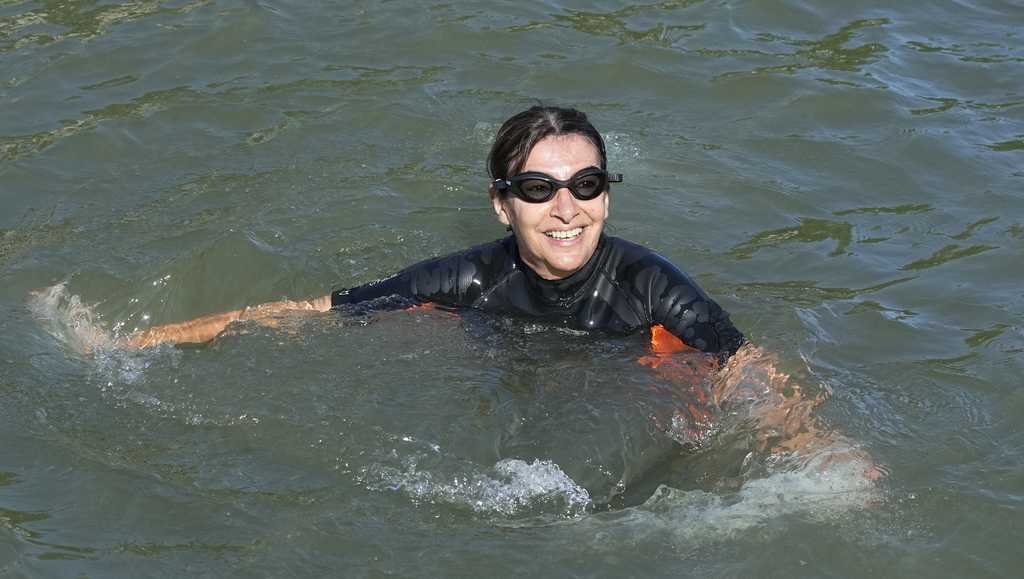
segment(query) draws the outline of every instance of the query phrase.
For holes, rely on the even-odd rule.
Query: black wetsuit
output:
[[[706,294],[692,279],[661,256],[644,247],[618,238],[602,235],[595,253],[585,266],[568,278],[557,280],[544,280],[520,260],[514,235],[447,256],[418,263],[391,277],[354,288],[335,291],[331,294],[332,308],[395,295],[415,303],[431,302],[454,308],[471,308],[498,314],[532,318],[581,330],[602,330],[623,334],[644,331],[658,323],[693,348],[727,357],[735,352],[746,340],[731,322],[727,313]]]

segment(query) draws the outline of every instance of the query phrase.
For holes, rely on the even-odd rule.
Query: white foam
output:
[[[94,360],[96,370],[109,381],[101,390],[119,395],[124,394],[120,390],[123,385],[137,382],[152,362],[153,353],[139,350],[119,348],[115,337],[102,324],[93,307],[85,304],[78,295],[69,294],[63,281],[55,285],[32,292],[28,299],[28,307],[43,329],[61,343],[72,353],[79,356],[91,356]],[[156,352],[165,350],[157,347]]]
[[[409,461],[404,469],[376,465],[363,471],[370,489],[401,491],[416,501],[440,502],[469,508],[478,513],[503,515],[508,517],[540,511],[572,517],[581,514],[592,504],[587,490],[576,483],[555,464],[544,460],[525,461],[518,459],[505,459],[495,464],[491,473],[472,472],[464,475],[439,475],[429,471],[417,469],[416,461]]]
[[[746,481],[738,491],[726,493],[676,489],[663,485],[642,505],[617,512],[598,514],[578,522],[594,540],[596,549],[610,540],[644,540],[652,537],[669,538],[681,553],[753,533],[762,541],[767,533],[786,532],[785,519],[790,516],[817,522],[842,521],[851,514],[880,503],[883,497],[878,485],[864,476],[866,464],[857,460],[825,464],[826,459],[816,460],[798,470],[774,473],[766,477]]]
[[[45,330],[74,352],[80,354],[90,353],[98,349],[112,348],[114,342],[109,333],[102,327],[92,307],[84,305],[78,295],[69,295],[63,282],[31,293],[28,302],[29,309]]]

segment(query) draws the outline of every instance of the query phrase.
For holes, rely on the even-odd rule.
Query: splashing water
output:
[[[830,464],[825,470],[822,464],[813,463],[796,471],[776,472],[766,477],[748,480],[736,493],[725,493],[678,489],[662,484],[644,504],[619,511],[604,512],[572,521],[572,537],[586,537],[594,551],[605,549],[610,542],[643,542],[667,539],[681,555],[707,547],[711,548],[741,536],[757,536],[761,542],[769,535],[786,532],[787,526],[778,522],[790,516],[813,521],[835,523],[856,522],[854,515],[881,503],[885,497],[879,487],[859,474],[864,464],[852,461],[842,464]]]
[[[800,470],[774,473],[766,478],[747,480],[735,496],[725,496],[699,491],[686,492],[662,486],[643,507],[651,512],[672,521],[673,536],[690,543],[699,538],[723,539],[744,531],[768,526],[769,522],[785,515],[794,514],[821,521],[833,519],[847,512],[868,506],[880,499],[879,488],[859,473],[865,467],[856,461],[833,464],[824,469],[815,461]],[[700,525],[688,524],[698,520]]]
[[[855,453],[832,463],[832,458],[853,449],[814,447],[802,460],[786,462],[786,454],[763,456],[762,469],[749,470],[741,487],[733,493],[686,490],[661,485],[644,504],[619,512],[617,522],[630,521],[627,532],[635,534],[637,519],[650,531],[658,528],[685,542],[730,536],[769,525],[772,520],[789,514],[828,519],[883,499],[876,483],[864,475],[871,467]],[[440,448],[432,447],[429,452],[405,456],[397,466],[388,459],[365,467],[358,478],[369,490],[399,492],[416,502],[444,503],[485,515],[519,519],[539,514],[576,520],[596,508],[589,490],[572,479],[557,462],[541,458],[532,460],[504,459],[489,468],[444,455]],[[27,306],[44,329],[74,354],[93,358],[96,371],[104,376],[104,392],[162,412],[184,411],[130,385],[139,383],[158,352],[174,351],[163,347],[147,352],[119,348],[116,337],[104,327],[94,309],[67,291],[65,282],[32,293]],[[758,349],[746,348],[712,380],[711,391],[727,412],[726,431],[751,417],[769,422],[780,409],[789,411],[779,420],[778,431],[793,430],[789,420],[820,402],[779,394],[795,387],[789,376],[777,372],[771,359]],[[673,422],[667,434],[679,442],[682,425]],[[609,512],[594,516],[606,525]]]
[[[66,288],[66,283],[62,282],[55,285],[32,292],[28,300],[28,307],[44,329],[76,354],[85,354],[100,349],[108,349],[114,347],[114,342],[110,335],[99,323],[92,307],[85,305],[77,295],[69,295]]]
[[[576,483],[552,462],[540,459],[529,462],[518,459],[504,459],[495,464],[490,474],[475,472],[448,476],[417,469],[417,460],[408,460],[404,469],[377,465],[364,469],[363,476],[369,490],[402,491],[415,501],[441,502],[453,505],[468,507],[479,514],[495,514],[510,517],[535,512],[539,509],[549,512],[553,509],[561,516],[572,517],[582,514],[592,502],[588,491]]]
[[[119,347],[117,336],[106,329],[101,322],[93,307],[85,304],[78,295],[68,293],[66,283],[62,282],[55,285],[32,292],[27,301],[28,308],[43,329],[78,357],[91,356],[95,364],[94,369],[107,379],[104,391],[113,390],[115,394],[123,395],[122,386],[138,382],[152,362],[155,352],[168,352],[169,348],[159,348],[149,352]],[[158,406],[158,401],[147,399],[145,403]]]

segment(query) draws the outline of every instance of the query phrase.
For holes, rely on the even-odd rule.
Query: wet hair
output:
[[[573,108],[537,105],[510,117],[501,127],[497,133],[487,160],[489,173],[492,179],[505,179],[520,173],[534,146],[545,137],[578,134],[588,139],[598,151],[601,161],[600,169],[607,170],[607,157],[604,142],[600,134],[589,121],[584,113]]]

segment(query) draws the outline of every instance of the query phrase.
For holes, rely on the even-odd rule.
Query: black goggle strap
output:
[[[507,191],[511,186],[511,182],[506,179],[499,179],[494,180],[491,185],[494,189],[500,193]]]

